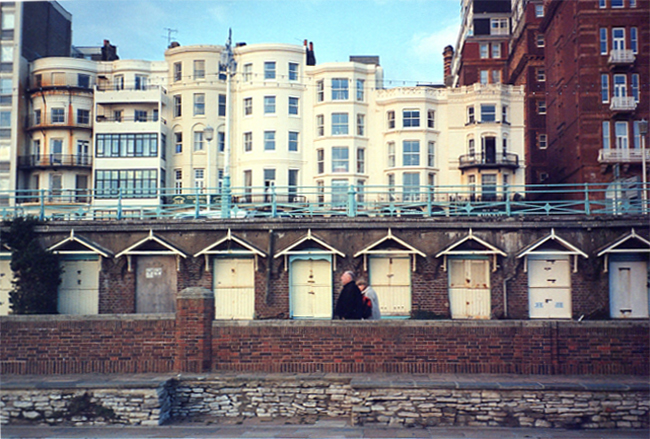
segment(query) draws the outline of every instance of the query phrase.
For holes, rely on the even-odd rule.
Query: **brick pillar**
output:
[[[214,293],[208,289],[196,287],[183,289],[177,296],[176,325],[176,347],[175,370],[179,372],[207,372],[211,370],[212,356],[212,323],[214,319]]]

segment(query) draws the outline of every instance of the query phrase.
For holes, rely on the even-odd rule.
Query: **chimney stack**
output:
[[[444,48],[443,52],[444,68],[444,79],[445,85],[449,86],[451,83],[451,66],[454,53],[454,49],[450,44]]]

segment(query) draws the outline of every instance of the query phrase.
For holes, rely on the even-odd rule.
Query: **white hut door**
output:
[[[0,262],[0,315],[8,315],[10,310],[9,293],[12,288],[13,273],[10,267],[11,259],[2,259]]]
[[[370,284],[377,293],[380,305],[380,310],[383,317],[388,316],[409,316],[411,312],[411,266],[409,257],[370,257],[369,262]]]
[[[452,318],[461,319],[489,319],[491,310],[490,291],[490,281],[489,260],[481,259],[449,259],[449,286],[450,308]]]
[[[299,319],[302,318],[315,318],[330,319],[332,315],[332,270],[330,261],[320,259],[316,260],[310,259],[299,259],[291,262],[290,269],[291,284],[290,288],[291,300],[291,317]]]
[[[63,260],[61,263],[63,272],[61,278],[61,282],[58,292],[58,312],[61,314],[74,314],[78,315],[99,314],[99,282],[100,260]]]
[[[214,258],[214,265],[215,319],[254,319],[254,259],[250,258]]]
[[[529,309],[531,318],[570,318],[572,313],[571,300],[571,286],[570,282],[571,264],[568,256],[529,258],[528,265],[529,291]]]
[[[613,318],[648,318],[649,314],[648,305],[648,267],[646,261],[641,261],[617,262],[611,261],[609,265],[610,295],[610,316]]]

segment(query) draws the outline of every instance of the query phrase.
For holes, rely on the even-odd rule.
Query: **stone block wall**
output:
[[[366,376],[262,376],[225,374],[203,376],[193,375],[171,379],[159,377],[159,382],[104,385],[99,377],[95,383],[76,384],[67,389],[61,382],[57,388],[36,389],[28,385],[21,388],[15,385],[0,392],[1,424],[99,425],[114,424],[139,425],[159,425],[168,420],[214,422],[240,422],[246,419],[266,419],[298,424],[310,424],[320,419],[337,418],[349,419],[353,424],[369,424],[419,426],[470,426],[535,427],[585,429],[650,428],[649,388],[646,382],[614,383],[542,383],[527,381],[475,382],[432,381],[425,376],[405,378],[399,376],[399,381],[375,380]]]
[[[485,383],[461,389],[454,388],[458,383],[413,382],[406,380],[395,383],[340,377],[305,378],[295,377],[271,377],[265,378],[211,378],[196,380],[186,378],[176,383],[172,417],[176,419],[191,419],[219,422],[224,419],[239,420],[248,418],[281,419],[291,423],[312,423],[316,420],[331,417],[350,419],[353,424],[372,424],[418,426],[469,426],[534,427],[584,429],[648,428],[650,424],[648,389],[623,390],[624,385],[610,391],[604,386],[587,390],[578,386],[548,386],[543,391],[539,385],[523,384],[519,387],[510,382],[512,390]]]
[[[72,388],[29,390],[2,390],[0,397],[1,412],[0,424],[24,424],[35,423],[53,425],[63,424],[72,425],[109,425],[117,424],[151,426],[160,425],[171,417],[171,397],[166,386],[142,388],[94,388],[78,389]]]

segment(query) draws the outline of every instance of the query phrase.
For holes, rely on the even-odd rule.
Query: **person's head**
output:
[[[355,277],[354,273],[351,271],[347,271],[342,274],[341,279],[342,284],[345,285],[351,282],[352,281],[354,281]]]
[[[360,290],[363,291],[367,288],[368,284],[364,279],[359,279],[356,283]]]

